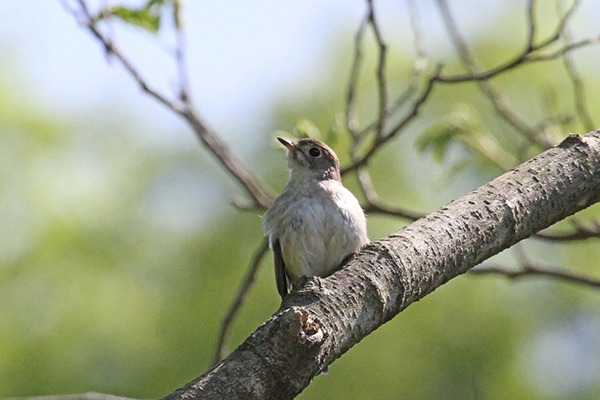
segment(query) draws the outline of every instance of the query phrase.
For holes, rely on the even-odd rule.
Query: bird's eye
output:
[[[319,157],[321,155],[321,151],[318,148],[314,147],[309,150],[309,155],[313,157]]]

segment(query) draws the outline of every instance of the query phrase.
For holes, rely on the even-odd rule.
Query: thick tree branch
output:
[[[168,396],[163,400],[196,399],[291,399],[301,392],[319,372],[366,336],[410,305],[446,282],[523,239],[595,203],[600,201],[600,130],[583,136],[573,135],[559,145],[388,237],[368,245],[341,270],[326,278],[312,278],[290,293],[277,313],[250,336],[237,350],[207,373]]]

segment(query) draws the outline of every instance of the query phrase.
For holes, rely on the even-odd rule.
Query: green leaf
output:
[[[322,140],[321,133],[319,129],[313,124],[313,122],[307,119],[302,119],[297,122],[297,125],[293,128],[292,133],[295,137],[300,138],[311,138],[315,139]]]
[[[160,20],[162,8],[165,4],[165,0],[149,0],[146,4],[139,8],[134,8],[122,6],[115,6],[111,7],[110,12],[101,12],[96,18],[96,20],[101,20],[113,16],[119,18],[124,22],[155,34],[157,33],[160,27]]]
[[[494,165],[503,170],[508,170],[518,163],[516,158],[502,147],[494,137],[485,127],[484,123],[475,109],[464,104],[459,104],[451,113],[445,116],[442,120],[423,132],[416,142],[416,146],[420,152],[431,151],[436,162],[440,163],[444,161],[450,147],[453,143],[459,145],[469,153],[469,159],[470,163],[489,164]],[[464,169],[463,165],[458,169]]]
[[[481,133],[480,123],[475,110],[465,105],[459,105],[453,111],[440,121],[424,131],[417,139],[416,144],[417,148],[420,152],[431,151],[436,162],[443,162],[449,148],[452,143],[460,143],[469,148],[476,147],[477,138]]]

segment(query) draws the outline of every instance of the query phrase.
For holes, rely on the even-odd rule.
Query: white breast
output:
[[[368,240],[366,232],[366,219],[358,201],[341,183],[333,180],[317,182],[302,188],[295,188],[293,197],[289,195],[289,188],[286,189],[267,213],[264,221],[265,229],[272,243],[277,238],[280,242],[283,256],[289,278],[294,282],[303,276],[326,276],[334,269],[350,254],[358,251]],[[298,192],[303,194],[298,196]]]

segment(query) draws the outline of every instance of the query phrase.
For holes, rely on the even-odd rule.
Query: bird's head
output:
[[[333,179],[341,182],[340,167],[339,161],[334,151],[324,143],[314,139],[307,138],[296,141],[292,141],[279,137],[277,139],[289,150],[287,158],[288,162],[288,168],[292,178],[300,179],[305,178],[315,178],[321,180]]]

